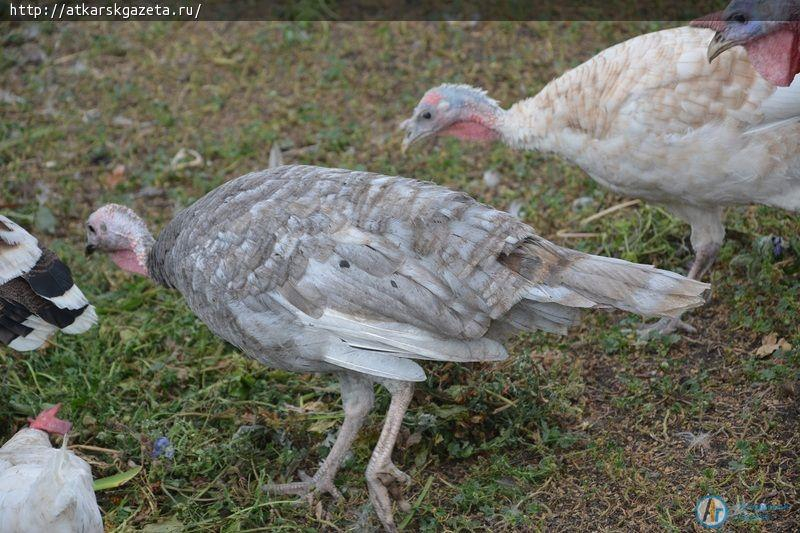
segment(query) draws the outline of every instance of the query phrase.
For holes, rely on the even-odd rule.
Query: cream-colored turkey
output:
[[[69,430],[69,424],[54,418],[59,405],[44,412],[26,428],[19,431],[0,448],[0,532],[7,533],[97,533],[103,531],[103,523],[92,485],[93,481],[89,465],[66,448],[66,436],[62,448],[52,448],[47,432],[60,433]]]
[[[691,224],[691,240],[696,257],[688,276],[699,280],[712,265],[724,240],[723,210],[728,205],[763,204],[793,211],[800,209],[800,80],[790,86],[777,88],[755,72],[744,49],[735,47],[709,64],[706,51],[715,32],[703,28],[681,27],[638,36],[605,50],[547,85],[541,92],[504,110],[481,89],[460,85],[442,85],[428,91],[403,126],[406,131],[405,147],[429,136],[448,135],[467,140],[487,141],[499,140],[514,148],[554,152],[578,165],[599,183],[618,193],[656,203]],[[681,323],[674,320],[661,324],[661,331],[669,331]]]

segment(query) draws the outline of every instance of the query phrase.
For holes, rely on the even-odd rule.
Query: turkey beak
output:
[[[91,255],[95,252],[97,248],[96,246],[91,244],[87,244],[85,248],[85,252],[86,256],[90,256]]]
[[[408,148],[413,141],[413,137],[412,133],[413,127],[411,123],[411,119],[406,119],[400,124],[399,129],[406,132],[402,144],[401,149],[401,153],[404,154],[406,153]]]
[[[405,155],[407,151],[413,140],[409,135],[406,135],[402,143],[401,149],[401,153]]]
[[[404,155],[410,146],[417,143],[432,134],[432,132],[424,131],[420,131],[414,127],[413,119],[407,119],[400,124],[400,129],[405,131],[405,136],[403,140],[401,150]]]
[[[708,46],[707,55],[709,63],[710,63],[721,54],[729,49],[738,45],[738,42],[729,40],[723,36],[723,32],[717,31]]]

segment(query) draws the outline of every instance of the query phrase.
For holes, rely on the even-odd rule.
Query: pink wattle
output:
[[[135,253],[130,250],[114,251],[110,255],[112,260],[117,266],[126,271],[146,276],[148,276],[147,270],[139,261]]]
[[[477,122],[471,121],[461,121],[456,123],[441,131],[440,135],[453,136],[462,140],[477,141],[490,141],[498,138],[498,134],[493,130],[486,126]]]
[[[776,86],[789,86],[800,69],[800,30],[782,29],[745,45],[751,63],[761,76]]]
[[[31,428],[53,433],[64,435],[70,431],[71,427],[71,423],[57,418],[57,414],[61,406],[60,402],[49,409],[43,411],[34,419],[28,419]]]

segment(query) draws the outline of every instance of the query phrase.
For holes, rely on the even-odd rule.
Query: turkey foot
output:
[[[366,472],[366,477],[370,499],[381,522],[388,531],[397,531],[394,523],[391,504],[392,500],[396,501],[400,510],[406,512],[412,508],[403,495],[403,490],[411,484],[411,478],[389,461],[386,465],[370,465]]]
[[[678,331],[686,333],[693,334],[697,332],[696,328],[678,318],[660,318],[656,323],[645,325],[638,329],[637,333],[639,338],[643,340],[648,340],[658,335],[667,335]]]
[[[342,499],[342,495],[334,484],[334,479],[345,456],[354,441],[363,422],[372,407],[374,394],[372,381],[364,377],[344,374],[339,377],[342,394],[342,399],[345,417],[333,446],[325,459],[312,478],[302,471],[297,472],[301,481],[282,484],[268,484],[262,487],[265,492],[273,494],[290,494],[306,497],[309,503],[313,502],[314,494],[328,493],[336,500]]]
[[[306,498],[311,504],[315,494],[329,494],[337,501],[343,498],[341,493],[334,484],[332,475],[321,474],[322,468],[313,477],[308,475],[303,471],[297,472],[302,481],[279,484],[267,484],[262,487],[262,490],[270,494],[287,495],[295,495]]]

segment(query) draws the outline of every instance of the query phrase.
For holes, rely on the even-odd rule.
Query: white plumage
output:
[[[0,254],[0,285],[30,270],[41,257],[42,252],[38,245],[38,240],[24,229],[6,217],[0,214],[0,242],[5,243]]]
[[[705,52],[713,31],[684,27],[643,35],[610,48],[548,85],[539,95],[511,106],[500,127],[504,140],[514,147],[552,151],[577,163],[595,180],[619,193],[658,203],[691,224],[695,248],[718,248],[724,236],[722,206],[761,203],[795,211],[800,207],[800,83],[797,79],[790,87],[776,88],[756,73],[743,50],[732,51],[709,65]]]
[[[66,437],[61,448],[53,448],[46,433],[38,429],[24,428],[18,432],[0,448],[0,531],[8,533],[95,533],[103,531],[102,519],[92,486],[92,478],[89,465],[66,448]]]

